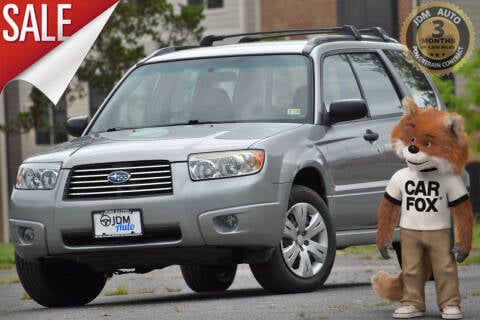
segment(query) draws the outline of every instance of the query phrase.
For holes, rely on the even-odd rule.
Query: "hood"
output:
[[[195,153],[244,149],[261,140],[287,130],[293,129],[302,125],[297,123],[226,123],[224,124],[206,124],[134,129],[93,134],[59,145],[45,152],[29,158],[24,162],[63,162],[63,168],[69,168],[82,164],[103,163],[123,161],[152,160],[167,160],[171,162],[178,162],[187,161],[189,154]]]

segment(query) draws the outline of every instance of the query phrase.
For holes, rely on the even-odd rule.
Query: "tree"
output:
[[[157,48],[167,47],[165,46],[197,43],[203,33],[203,29],[200,25],[203,15],[201,6],[180,6],[180,13],[176,14],[173,5],[164,0],[146,0],[128,1],[122,0],[100,35],[94,44],[92,49],[77,73],[78,80],[87,82],[105,97],[113,86],[127,70],[145,55],[145,43],[151,43]]]
[[[472,57],[459,71],[455,72],[455,75],[460,75],[464,76],[466,80],[465,87],[465,93],[461,93],[455,92],[455,88],[451,79],[444,79],[437,77],[433,77],[434,82],[439,90],[443,100],[447,106],[449,110],[457,112],[463,116],[466,122],[466,130],[469,136],[471,158],[480,159],[480,49],[477,49]]]
[[[159,48],[174,45],[197,43],[203,32],[203,28],[200,23],[204,17],[202,6],[181,6],[177,14],[173,5],[165,0],[121,0],[76,74],[79,80],[89,83],[90,88],[94,88],[96,93],[105,98],[114,85],[127,70],[146,55],[146,44]],[[33,128],[53,126],[45,120],[45,115],[53,105],[38,90],[33,89],[30,95],[33,103],[28,109],[28,111],[20,112],[16,118],[4,124],[0,124],[0,130],[17,133],[25,133]],[[82,86],[71,84],[64,95],[63,100],[67,95],[72,99],[83,95]]]

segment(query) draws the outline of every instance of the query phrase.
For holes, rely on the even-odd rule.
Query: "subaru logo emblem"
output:
[[[112,183],[117,184],[123,183],[129,180],[131,176],[130,173],[123,171],[113,171],[115,172],[111,172],[108,176],[108,181]]]

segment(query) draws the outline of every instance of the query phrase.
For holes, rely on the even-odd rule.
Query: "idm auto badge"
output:
[[[444,2],[429,2],[417,8],[404,22],[401,37],[401,41],[406,47],[409,54],[419,69],[438,75],[447,74],[457,70],[466,62],[473,50],[475,39],[473,26],[468,16],[458,7],[450,3]]]
[[[113,171],[115,172],[111,172],[108,176],[108,181],[115,184],[118,184],[126,182],[130,179],[131,176],[130,173],[123,171]]]

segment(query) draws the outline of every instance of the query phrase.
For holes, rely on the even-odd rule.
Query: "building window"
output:
[[[188,0],[188,5],[191,6],[203,6],[207,9],[211,9],[222,8],[224,7],[223,0]]]
[[[397,6],[398,0],[358,0],[354,1],[348,0],[337,0],[337,21],[338,25],[352,25],[358,28],[376,27],[377,26],[381,27],[391,36],[398,39],[399,34],[398,29],[398,11]]]
[[[55,106],[42,94],[38,90],[34,90],[38,92],[32,92],[31,96],[34,101],[34,104],[38,106],[37,113],[37,118],[35,130],[35,141],[37,145],[48,145],[55,144],[67,141],[66,120],[66,101],[65,97],[62,97],[58,104]]]

